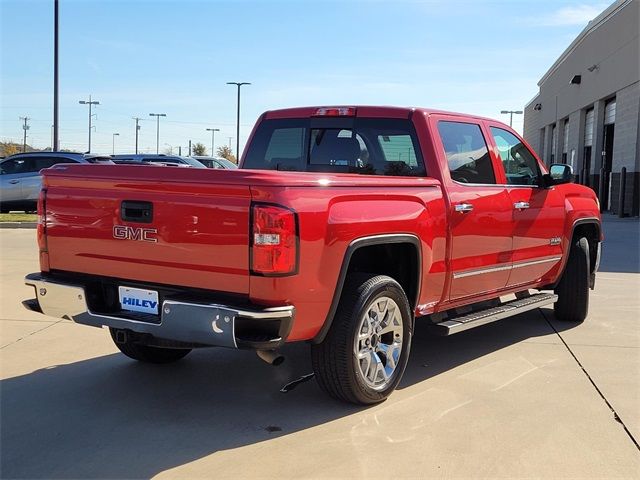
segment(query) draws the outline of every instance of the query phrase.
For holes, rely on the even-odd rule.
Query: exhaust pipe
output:
[[[270,365],[277,366],[283,363],[285,359],[285,357],[274,350],[255,350],[258,357]]]

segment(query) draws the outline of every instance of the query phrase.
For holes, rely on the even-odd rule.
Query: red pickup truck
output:
[[[59,165],[43,171],[38,237],[41,271],[27,276],[26,283],[35,287],[36,298],[25,302],[27,308],[87,325],[108,327],[117,346],[127,357],[162,364],[183,358],[192,348],[212,346],[255,349],[263,359],[275,364],[283,360],[277,350],[286,342],[309,341],[316,380],[329,395],[354,403],[369,404],[384,400],[397,387],[407,363],[415,321],[427,322],[436,334],[448,335],[553,303],[557,319],[580,323],[587,316],[589,289],[594,287],[602,236],[598,202],[592,190],[572,183],[569,165],[552,165],[548,171],[525,142],[510,127],[491,119],[424,109],[362,106],[297,108],[265,112],[255,125],[238,170],[157,169],[131,165]]]

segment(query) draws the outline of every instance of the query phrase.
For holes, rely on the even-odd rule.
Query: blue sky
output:
[[[168,114],[161,122],[161,150],[182,145],[184,151],[189,139],[210,146],[209,127],[222,129],[216,135],[216,146],[235,142],[235,88],[224,84],[228,81],[249,81],[254,85],[243,88],[240,144],[244,143],[259,113],[269,109],[300,105],[371,104],[421,106],[473,113],[501,119],[501,109],[521,109],[536,93],[538,80],[587,23],[609,5],[600,1],[503,0],[361,1],[315,1],[60,0],[60,146],[86,151],[88,110],[77,102],[90,94],[99,102],[92,143],[94,152],[111,153],[113,132],[118,132],[116,154],[134,150],[134,116],[141,116],[140,149],[155,152],[155,124],[148,115],[151,111]],[[42,148],[51,144],[52,102],[53,0],[0,0],[1,71],[0,76],[0,140],[22,140],[20,116],[30,116],[29,143]],[[514,119],[514,126],[521,131],[522,117]]]

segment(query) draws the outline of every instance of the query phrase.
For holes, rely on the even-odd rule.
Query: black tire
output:
[[[356,404],[367,405],[382,402],[390,395],[400,382],[408,361],[413,331],[413,316],[405,293],[400,285],[392,278],[380,275],[356,274],[347,278],[337,310],[330,329],[322,343],[311,346],[312,363],[316,378],[321,388],[331,396],[340,400]],[[402,332],[401,351],[393,372],[389,377],[389,383],[383,389],[375,389],[367,384],[361,371],[360,363],[354,352],[356,338],[358,334],[361,320],[373,305],[376,300],[384,297],[393,300],[397,306],[402,320]]]
[[[115,345],[125,355],[132,359],[147,363],[164,364],[175,362],[186,356],[192,349],[165,348],[145,345],[127,340],[123,343],[116,341],[116,335],[117,329],[110,328],[110,333]]]
[[[589,285],[590,267],[589,244],[586,238],[580,238],[572,245],[566,267],[558,284],[555,289],[558,299],[554,306],[554,310],[556,318],[563,321],[574,322],[580,322],[584,321],[588,313],[589,299]]]

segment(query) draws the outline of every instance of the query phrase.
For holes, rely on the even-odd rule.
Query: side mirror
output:
[[[543,177],[543,181],[545,188],[548,188],[555,185],[570,183],[573,181],[573,171],[571,166],[566,164],[552,164],[549,170],[549,174],[545,174]]]

